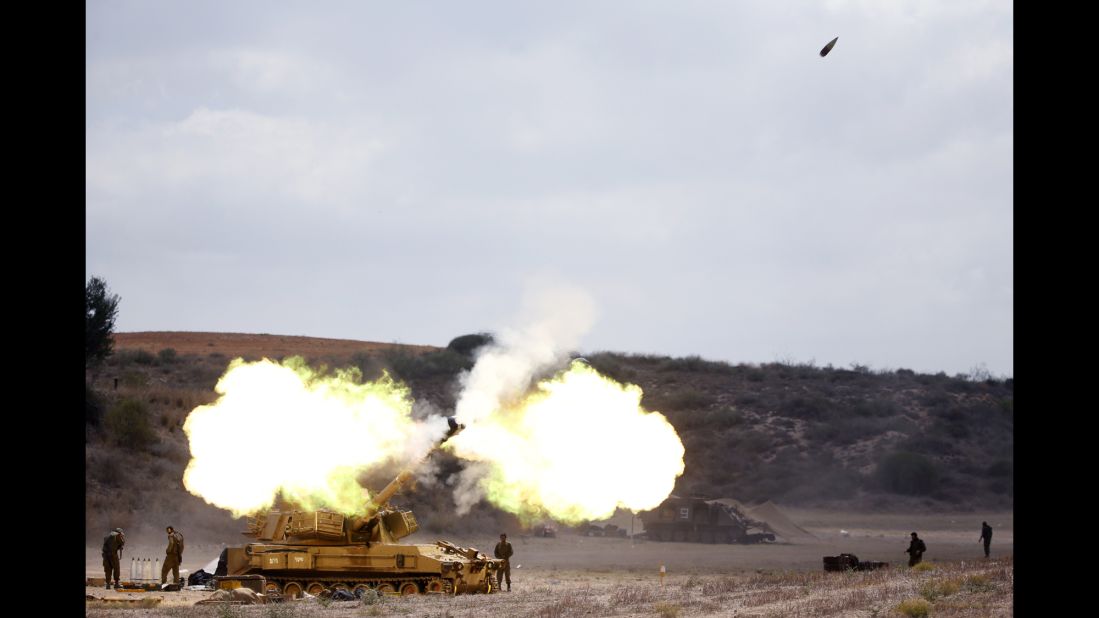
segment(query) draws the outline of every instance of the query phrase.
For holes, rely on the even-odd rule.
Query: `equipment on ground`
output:
[[[707,500],[700,498],[683,498],[672,495],[655,509],[639,513],[646,531],[647,538],[658,541],[669,541],[715,543],[740,543],[744,544],[772,542],[776,539],[775,533],[768,524],[750,518],[735,506],[720,500]]]
[[[824,556],[823,559],[824,570],[830,572],[847,571],[851,570],[856,571],[864,571],[875,570],[881,568],[886,568],[890,565],[886,562],[866,561],[860,561],[856,555],[848,553],[843,553],[837,556]]]

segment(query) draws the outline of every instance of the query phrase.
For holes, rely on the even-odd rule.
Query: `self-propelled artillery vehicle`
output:
[[[432,544],[402,544],[398,541],[419,529],[412,511],[389,507],[388,501],[414,473],[406,469],[370,500],[364,515],[349,516],[326,510],[275,510],[253,519],[246,534],[257,539],[241,547],[230,547],[225,555],[226,575],[263,575],[268,590],[290,598],[301,597],[303,592],[316,595],[327,589],[342,589],[357,593],[365,589],[405,595],[423,593],[489,593],[498,591],[496,574],[504,562],[488,556],[474,548],[461,547],[446,541],[437,541]],[[449,431],[439,445],[464,428],[451,418]]]

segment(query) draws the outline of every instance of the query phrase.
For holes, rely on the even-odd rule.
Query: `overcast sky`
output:
[[[158,2],[94,1],[86,3],[86,275],[103,277],[121,300],[117,331],[184,330],[283,334],[444,345],[454,336],[513,324],[526,295],[546,284],[577,288],[589,295],[598,314],[580,350],[689,355],[733,362],[795,361],[963,373],[982,366],[995,375],[1013,375],[1013,14],[1010,0],[711,1]],[[839,42],[825,59],[817,52],[836,35]]]

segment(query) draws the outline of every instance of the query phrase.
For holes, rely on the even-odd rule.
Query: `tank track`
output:
[[[312,575],[300,576],[273,575],[263,574],[268,584],[274,584],[278,586],[278,591],[285,593],[287,584],[296,583],[304,592],[311,584],[318,583],[329,589],[342,584],[350,590],[360,585],[366,585],[374,589],[383,583],[392,586],[394,591],[400,591],[401,587],[408,583],[416,584],[418,594],[428,592],[448,594],[454,594],[454,586],[451,580],[430,576],[390,577],[357,577],[335,576],[318,576]],[[428,589],[431,585],[438,586],[438,591],[432,591]]]

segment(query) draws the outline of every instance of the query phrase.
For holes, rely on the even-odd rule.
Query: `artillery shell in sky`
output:
[[[838,39],[838,36],[829,42],[821,49],[820,54],[821,57],[824,57],[831,51]]]

